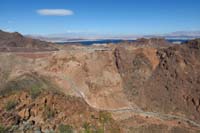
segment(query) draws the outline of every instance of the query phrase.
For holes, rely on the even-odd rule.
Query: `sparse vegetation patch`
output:
[[[5,106],[5,108],[8,112],[9,111],[13,109],[18,105],[18,101],[14,100],[11,100],[7,102]]]

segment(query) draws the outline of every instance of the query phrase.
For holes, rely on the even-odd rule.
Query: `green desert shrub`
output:
[[[13,109],[17,106],[18,102],[15,100],[10,100],[6,103],[5,108],[8,112],[9,111]]]
[[[73,130],[72,126],[68,125],[61,124],[61,126],[60,124],[58,128],[59,132],[60,133],[73,133]]]
[[[83,125],[84,131],[84,133],[92,133],[90,124],[87,122],[86,121]]]

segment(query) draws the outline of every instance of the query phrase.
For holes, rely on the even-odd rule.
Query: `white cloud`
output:
[[[67,16],[72,15],[75,13],[71,10],[63,9],[39,9],[41,10],[37,10],[37,13],[41,15],[52,16]]]

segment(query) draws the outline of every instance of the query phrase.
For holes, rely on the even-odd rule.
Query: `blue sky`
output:
[[[24,34],[48,34],[59,33],[76,32],[85,33],[114,34],[156,34],[167,33],[177,31],[193,31],[200,30],[200,0],[1,0],[0,5],[0,29],[11,31],[16,31],[20,32]],[[48,9],[45,13],[44,9]],[[64,10],[57,10],[62,9]]]

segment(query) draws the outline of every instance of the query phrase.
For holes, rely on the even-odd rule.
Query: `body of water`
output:
[[[118,40],[114,39],[116,40],[109,39],[111,40],[97,40],[85,41],[71,42],[60,42],[57,44],[67,44],[65,45],[70,44],[77,44],[90,45],[99,44],[103,44],[114,43],[115,44],[120,43],[124,41],[133,42],[137,41],[135,40],[119,40],[121,39]],[[167,39],[167,41],[178,44],[184,43],[185,42],[189,40],[184,39],[186,40],[180,39]]]

